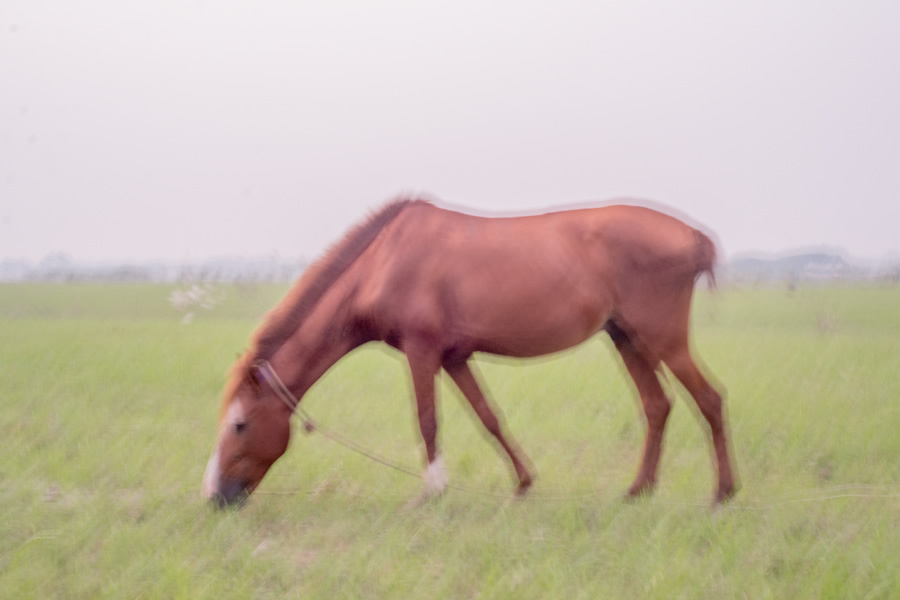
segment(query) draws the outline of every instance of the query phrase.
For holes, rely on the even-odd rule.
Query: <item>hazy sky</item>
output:
[[[826,244],[873,257],[900,250],[900,1],[855,1],[506,2],[250,1],[45,2],[0,0],[0,259],[36,259],[61,250],[81,260],[197,259],[225,255],[314,256],[362,216],[400,192],[425,192],[451,204],[492,212],[534,209],[624,197],[647,198],[675,209],[716,232],[726,254]]]

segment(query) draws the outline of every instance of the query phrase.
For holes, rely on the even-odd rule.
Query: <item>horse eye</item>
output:
[[[244,422],[238,422],[234,424],[234,429],[237,434],[244,432],[247,426],[248,425]]]

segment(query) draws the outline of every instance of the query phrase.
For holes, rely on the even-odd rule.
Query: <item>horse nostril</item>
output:
[[[219,490],[210,497],[210,501],[213,502],[216,508],[222,509],[232,506],[241,507],[245,504],[249,494],[247,490],[247,486],[244,482],[234,481],[223,485]]]

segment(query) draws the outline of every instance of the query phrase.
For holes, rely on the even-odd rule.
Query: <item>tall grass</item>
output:
[[[200,497],[199,484],[213,442],[223,376],[260,317],[284,291],[283,287],[226,288],[223,302],[185,326],[167,301],[171,288],[164,286],[0,285],[0,598],[268,598],[293,597],[330,598],[891,598],[900,596],[900,435],[900,289],[724,290],[715,296],[699,292],[694,312],[694,347],[725,392],[733,444],[743,488],[728,508],[710,512],[713,473],[708,440],[690,400],[675,383],[668,384],[676,403],[667,431],[657,494],[629,505],[619,500],[637,468],[644,430],[632,389],[609,343],[601,338],[551,359],[519,361],[480,357],[478,366],[510,429],[539,470],[532,496],[520,502],[501,497],[514,489],[511,473],[453,389],[441,382],[441,442],[453,483],[466,487],[413,510],[406,508],[422,483],[348,452],[320,436],[296,433],[292,445],[242,511],[212,511]],[[420,469],[421,453],[405,363],[396,352],[375,345],[362,348],[337,365],[304,399],[305,407],[322,422],[396,462]]]

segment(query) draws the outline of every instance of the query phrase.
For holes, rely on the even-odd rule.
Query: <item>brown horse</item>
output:
[[[647,208],[621,205],[558,212],[524,217],[483,218],[443,209],[421,200],[403,199],[390,204],[352,231],[304,274],[256,332],[250,350],[236,363],[224,393],[218,440],[204,476],[205,496],[221,505],[246,498],[288,446],[293,405],[339,359],[365,342],[381,340],[407,354],[427,461],[424,478],[427,494],[441,494],[448,482],[436,444],[435,377],[441,367],[450,375],[485,426],[509,457],[518,479],[518,493],[524,493],[533,482],[525,456],[507,433],[466,362],[476,351],[523,358],[544,355],[574,346],[605,330],[611,337],[637,387],[646,416],[647,431],[642,463],[628,494],[635,497],[654,488],[663,432],[671,406],[656,375],[664,362],[693,397],[710,427],[719,474],[715,502],[727,500],[735,490],[720,396],[699,371],[688,349],[688,323],[693,288],[701,273],[712,274],[716,248],[706,235],[674,218]]]

